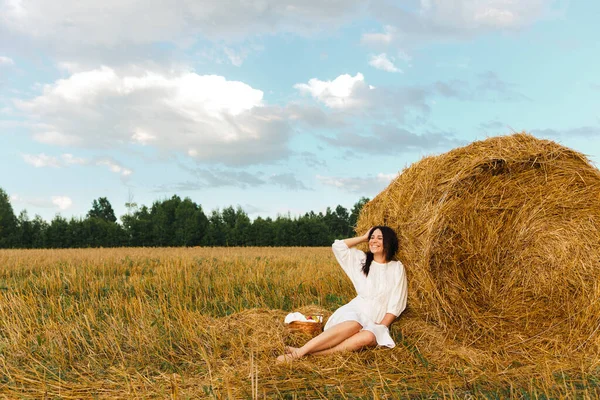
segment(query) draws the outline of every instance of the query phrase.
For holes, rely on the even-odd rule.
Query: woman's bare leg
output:
[[[368,331],[360,331],[337,345],[333,347],[311,353],[313,355],[325,355],[334,353],[338,352],[349,351],[354,351],[359,350],[366,347],[373,347],[377,345],[376,337],[372,332]]]
[[[297,349],[290,349],[291,353],[282,355],[277,358],[278,362],[288,361],[295,358],[300,358],[308,354],[319,351],[331,348],[341,343],[345,340],[359,332],[363,328],[357,321],[345,321],[330,328],[310,340],[303,346]]]

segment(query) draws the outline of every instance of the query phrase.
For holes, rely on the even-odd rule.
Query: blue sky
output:
[[[600,161],[600,38],[598,1],[500,0],[343,1],[339,0],[176,1],[0,0],[0,186],[8,193],[16,213],[24,209],[49,221],[56,215],[84,217],[94,199],[107,196],[118,216],[125,214],[127,201],[148,205],[176,194],[201,204],[205,210],[241,205],[251,218],[324,211],[327,206],[351,207],[363,196],[373,198],[405,167],[422,158],[488,137],[522,131],[555,141],[588,155],[597,166]]]

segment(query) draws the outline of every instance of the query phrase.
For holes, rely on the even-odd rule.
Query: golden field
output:
[[[352,286],[338,266],[329,248],[141,248],[131,249],[39,250],[0,250],[0,398],[176,398],[180,399],[213,398],[325,398],[593,398],[600,395],[599,365],[593,362],[544,354],[529,363],[520,358],[515,363],[478,363],[474,350],[454,344],[441,330],[432,330],[409,307],[391,329],[397,348],[378,349],[318,358],[313,356],[287,365],[276,365],[274,360],[286,344],[301,344],[308,338],[287,331],[282,321],[289,311],[320,312],[326,316],[355,295]]]

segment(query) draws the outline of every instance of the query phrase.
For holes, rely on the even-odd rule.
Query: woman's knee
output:
[[[375,335],[373,333],[369,331],[364,330],[360,332],[356,335],[356,337],[357,341],[361,348],[362,347],[366,347],[375,346],[377,343]]]
[[[362,327],[362,325],[356,321],[345,321],[340,324],[340,325],[344,324],[344,329],[346,329],[353,334],[355,334],[361,331]]]

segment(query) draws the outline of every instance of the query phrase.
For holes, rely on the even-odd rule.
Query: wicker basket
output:
[[[288,329],[292,332],[298,332],[305,333],[312,336],[316,336],[323,331],[323,323],[317,322],[312,322],[294,321],[288,324]]]

